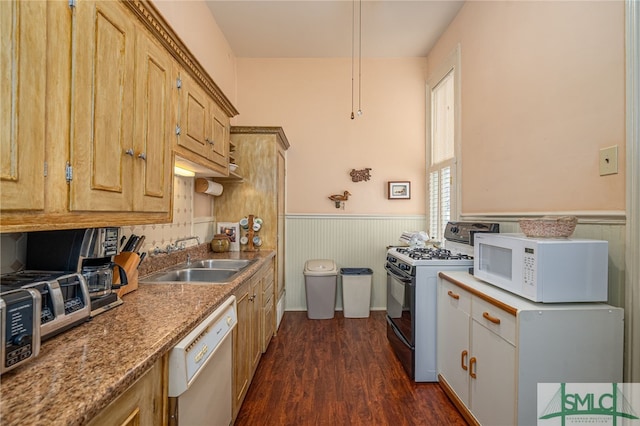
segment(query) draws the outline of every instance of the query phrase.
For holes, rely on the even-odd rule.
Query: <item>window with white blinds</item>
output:
[[[427,160],[428,186],[428,214],[429,234],[432,238],[442,241],[445,226],[447,222],[457,217],[456,204],[458,190],[456,179],[456,146],[459,138],[456,131],[459,127],[456,101],[457,97],[459,76],[455,75],[459,61],[459,52],[457,48],[441,68],[441,72],[436,74],[429,80],[427,93],[430,113],[428,119],[429,126],[428,133],[429,134],[427,152],[429,156]]]

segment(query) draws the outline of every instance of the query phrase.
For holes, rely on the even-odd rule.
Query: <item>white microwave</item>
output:
[[[474,256],[474,276],[493,285],[535,302],[551,303],[574,302],[605,302],[608,297],[608,241],[566,238],[555,239],[530,238],[520,234],[479,233],[475,235]]]

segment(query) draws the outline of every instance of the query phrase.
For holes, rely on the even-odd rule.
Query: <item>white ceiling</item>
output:
[[[355,56],[358,56],[358,22],[360,11],[360,1],[344,0],[207,0],[208,7],[237,57],[352,57],[352,32],[355,27]],[[362,22],[362,42],[361,49],[363,57],[425,57],[433,45],[455,16],[464,2],[452,0],[363,0],[361,4]]]

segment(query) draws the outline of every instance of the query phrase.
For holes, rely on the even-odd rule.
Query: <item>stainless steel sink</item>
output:
[[[187,282],[222,284],[232,281],[235,275],[239,274],[241,271],[234,269],[211,269],[196,268],[192,269],[183,269],[161,272],[150,276],[143,280],[145,282],[161,283],[174,282]]]
[[[248,266],[256,260],[256,259],[249,260],[245,259],[206,259],[192,262],[189,266],[189,268],[205,268],[226,269],[230,269],[239,270],[244,268]]]
[[[167,270],[153,274],[141,280],[142,282],[153,283],[167,283],[176,282],[201,284],[205,283],[218,284],[224,284],[232,281],[245,269],[258,259],[206,259],[192,262],[188,264],[186,263],[181,264],[167,271]]]

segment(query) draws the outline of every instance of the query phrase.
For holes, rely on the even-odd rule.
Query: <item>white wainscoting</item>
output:
[[[310,259],[333,259],[338,266],[337,293],[337,309],[342,310],[341,283],[339,269],[347,267],[364,267],[373,269],[372,283],[371,310],[384,310],[386,306],[386,273],[384,269],[387,246],[400,244],[398,240],[403,231],[418,231],[426,229],[426,216],[358,216],[336,215],[286,215],[286,260],[285,264],[286,296],[286,310],[293,311],[306,310],[306,297],[303,273],[305,262]]]
[[[426,216],[351,216],[329,215],[288,215],[286,219],[286,262],[285,266],[286,294],[286,309],[291,311],[306,310],[306,303],[303,272],[305,262],[310,259],[333,259],[337,264],[338,270],[337,301],[336,306],[338,310],[342,310],[341,283],[338,268],[349,267],[367,267],[373,269],[371,304],[371,310],[384,310],[386,306],[386,274],[384,268],[386,246],[398,244],[398,238],[403,231],[417,231],[426,229]],[[609,216],[600,218],[588,217],[580,217],[573,237],[605,240],[609,241],[609,303],[615,306],[624,307],[625,295],[625,216]],[[477,220],[499,222],[501,227],[501,232],[520,232],[516,218],[493,217],[489,216],[483,217],[462,217],[463,221]]]

